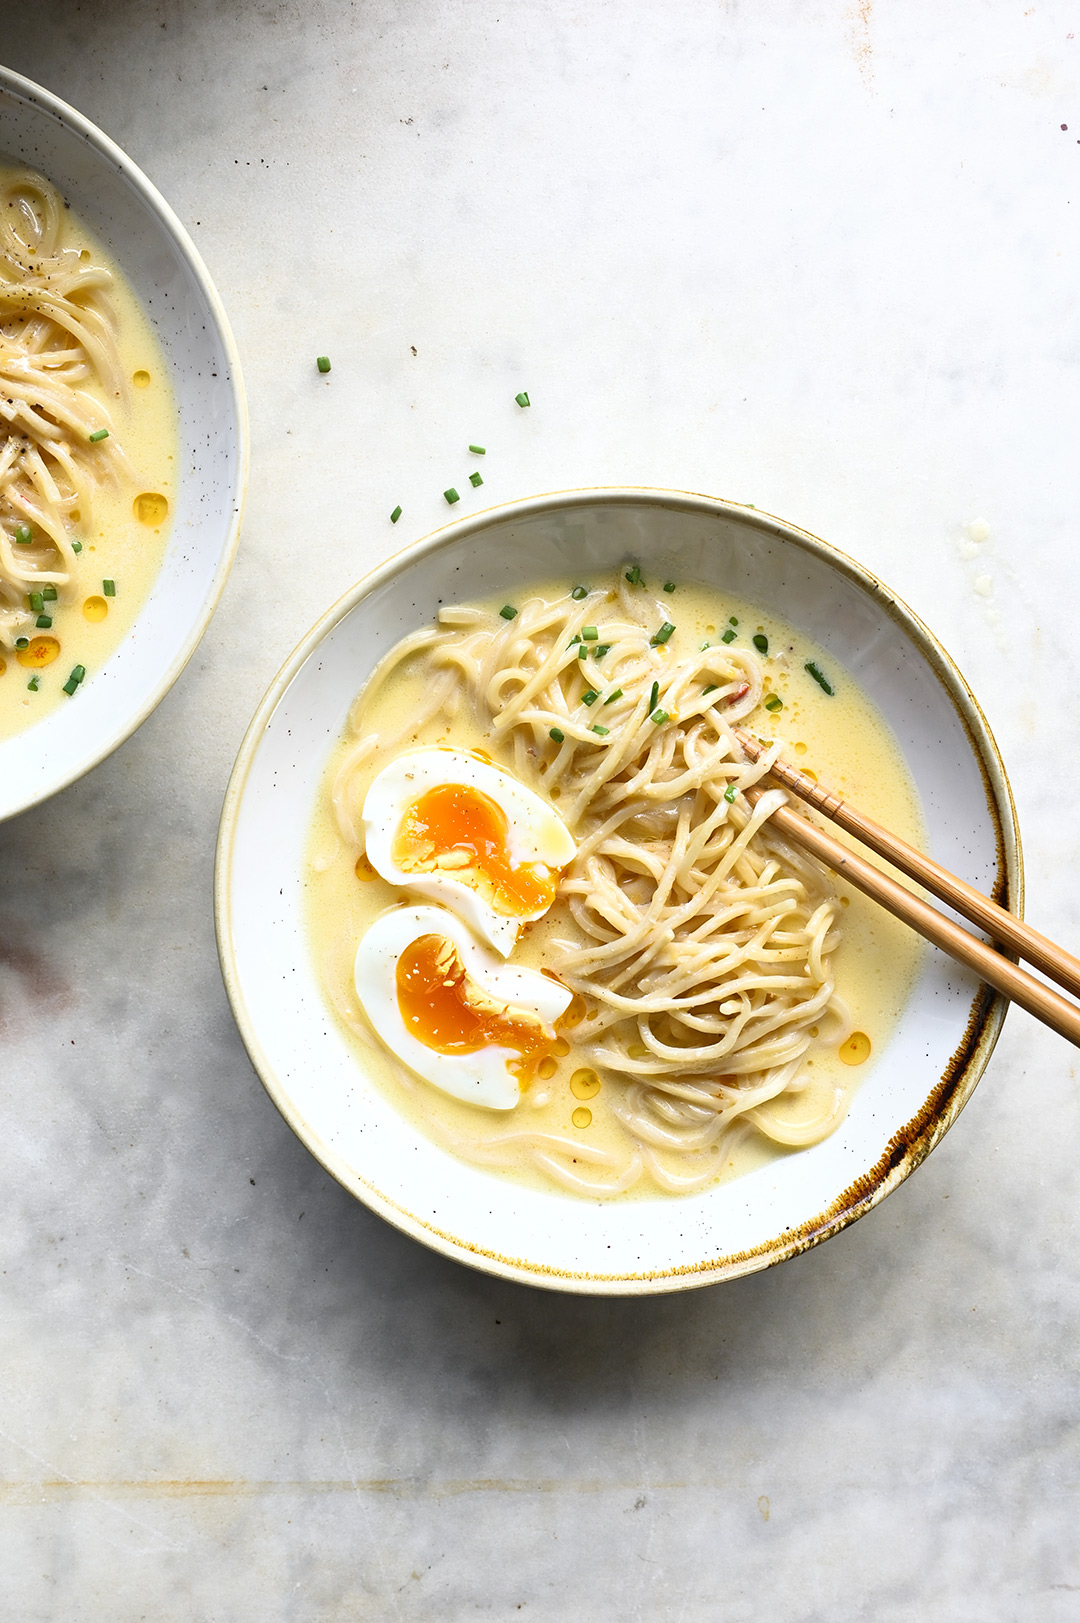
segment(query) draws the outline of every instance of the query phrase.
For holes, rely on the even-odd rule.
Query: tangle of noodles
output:
[[[92,381],[113,397],[126,398],[116,350],[116,319],[109,300],[112,273],[62,244],[63,203],[55,189],[39,175],[21,171],[0,186],[0,653],[33,632],[36,612],[26,604],[30,590],[53,585],[61,594],[72,578],[77,556],[71,542],[89,525],[94,488],[125,471],[124,457],[111,435],[96,441],[90,437],[113,426],[108,412],[84,387]],[[30,530],[31,545],[19,544],[18,535]]]
[[[624,1127],[629,1145],[625,1156],[526,1125],[498,1137],[485,1114],[472,1135],[437,1127],[449,1148],[480,1164],[505,1166],[524,1154],[549,1179],[580,1194],[616,1194],[644,1176],[671,1194],[695,1190],[717,1177],[717,1149],[755,1132],[783,1146],[812,1144],[836,1128],[847,1104],[843,1088],[833,1087],[826,1107],[804,1122],[776,1106],[807,1087],[803,1058],[815,1044],[835,1047],[851,1030],[847,1011],[835,991],[830,956],[838,943],[838,899],[824,870],[773,832],[769,817],[785,797],[777,790],[745,794],[765,776],[779,744],[753,765],[744,760],[731,732],[763,702],[763,664],[748,648],[720,645],[679,652],[655,640],[666,606],[620,573],[613,588],[526,602],[511,621],[479,608],[443,609],[436,628],[406,639],[385,660],[354,704],[350,727],[357,740],[336,771],[332,793],[337,830],[357,852],[362,787],[403,742],[376,730],[371,705],[393,673],[403,667],[422,677],[429,719],[467,704],[489,738],[492,755],[554,804],[578,841],[577,857],[563,876],[555,911],[553,969],[584,1000],[585,1018],[568,1033],[576,1059],[604,1077],[604,1105]],[[602,658],[579,659],[583,628]],[[403,733],[420,725],[413,713]]]

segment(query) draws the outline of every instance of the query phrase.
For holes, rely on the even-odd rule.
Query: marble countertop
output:
[[[1080,943],[1077,682],[1077,219],[1080,214],[1080,45],[1066,0],[1037,5],[662,0],[365,0],[41,0],[5,7],[2,58],[96,120],[147,170],[194,234],[232,316],[249,387],[254,464],[241,550],[220,610],[187,673],[136,736],[82,783],[0,830],[0,1167],[6,1215],[0,1261],[0,1611],[14,1622],[297,1623],[528,1618],[538,1623],[824,1623],[1075,1619],[1079,1612],[1080,1102],[1073,1050],[1015,1010],[973,1103],[928,1163],[880,1208],[816,1252],[741,1282],[661,1299],[562,1298],[489,1279],[428,1253],[352,1202],[290,1134],[249,1067],[220,985],[211,914],[212,843],[232,757],[265,684],[313,619],[369,566],[446,519],[442,489],[463,479],[466,441],[489,446],[475,505],[586,483],[675,485],[753,502],[826,537],[882,575],[942,637],[981,700],[1009,767],[1026,845],[1029,917],[1058,940]]]

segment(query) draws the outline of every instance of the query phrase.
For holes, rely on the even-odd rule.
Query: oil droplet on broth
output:
[[[365,854],[361,854],[355,864],[354,871],[357,878],[362,881],[370,881],[376,877],[376,873]]]
[[[95,595],[86,599],[83,604],[83,615],[89,622],[99,622],[104,620],[108,613],[108,602],[103,596]]]
[[[149,372],[143,369],[139,369],[134,372],[132,379],[134,386],[140,389],[148,387],[151,381],[151,376]]]
[[[583,998],[578,994],[574,994],[570,1004],[564,1014],[559,1018],[558,1025],[562,1027],[574,1027],[584,1019],[586,1012],[586,1006]]]
[[[163,523],[168,514],[169,506],[167,499],[159,492],[144,492],[136,496],[133,505],[134,516],[143,524],[153,527]]]
[[[555,1059],[549,1056],[542,1059],[537,1066],[537,1075],[542,1080],[549,1080],[555,1075],[557,1068],[557,1063]]]
[[[16,657],[21,666],[32,669],[40,669],[52,663],[60,654],[60,643],[55,637],[47,636],[34,637],[25,649],[18,650]]]
[[[839,1057],[844,1063],[850,1066],[862,1064],[869,1058],[871,1051],[871,1043],[869,1037],[861,1031],[856,1031],[840,1046]]]
[[[552,1046],[552,1054],[559,1058],[565,1057],[570,1052],[570,1046],[564,1038],[558,1037]]]
[[[592,1121],[592,1114],[590,1110],[583,1106],[579,1106],[573,1111],[571,1119],[574,1126],[580,1129],[588,1128]]]
[[[599,1093],[601,1085],[600,1079],[595,1071],[588,1069],[582,1069],[573,1073],[570,1082],[571,1091],[576,1098],[583,1099],[592,1099]]]

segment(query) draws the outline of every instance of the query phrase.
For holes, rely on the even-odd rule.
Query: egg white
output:
[[[494,1110],[512,1110],[521,1096],[518,1081],[507,1069],[507,1063],[521,1058],[515,1049],[493,1045],[462,1056],[439,1053],[420,1042],[405,1026],[397,999],[397,966],[402,953],[416,939],[433,933],[451,939],[457,947],[468,975],[487,993],[512,1008],[529,1011],[541,1018],[554,1038],[553,1022],[566,1010],[573,994],[558,982],[534,970],[506,964],[476,940],[466,924],[447,909],[431,906],[406,906],[388,910],[373,923],[360,941],[353,968],[356,990],[370,1024],[383,1043],[419,1077],[457,1099]]]
[[[478,936],[506,958],[512,952],[522,923],[544,916],[545,908],[511,917],[497,913],[472,886],[447,872],[413,873],[397,867],[392,858],[393,841],[409,806],[428,790],[436,786],[464,784],[483,792],[502,809],[508,821],[508,852],[512,864],[543,863],[557,872],[573,859],[577,847],[565,824],[543,799],[508,774],[467,753],[435,747],[408,752],[397,757],[378,774],[368,789],[362,813],[367,857],[373,868],[391,883],[446,905],[464,919]]]

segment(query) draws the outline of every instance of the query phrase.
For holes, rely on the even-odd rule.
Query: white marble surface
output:
[[[483,495],[495,501],[578,483],[672,484],[752,501],[826,536],[886,577],[947,643],[981,698],[1010,768],[1026,841],[1030,916],[1057,937],[1080,942],[1076,758],[1076,235],[1080,201],[1080,30],[1067,3],[954,4],[547,0],[95,0],[6,0],[2,57],[96,119],[144,166],[195,233],[234,320],[251,396],[254,470],[240,561],[202,649],[172,695],[129,744],[76,788],[0,830],[0,1166],[5,1208],[0,1280],[0,1614],[9,1619],[256,1623],[528,1617],[550,1623],[1066,1620],[1079,1615],[1080,1116],[1074,1053],[1015,1010],[975,1101],[930,1162],[880,1209],[814,1254],[740,1283],[662,1300],[588,1302],[497,1283],[428,1254],[352,1203],[292,1138],[249,1069],[219,984],[210,902],[212,844],[224,784],[245,723],[273,670],[319,612],[370,564],[447,517],[442,488],[465,483],[469,439],[488,445]]]

